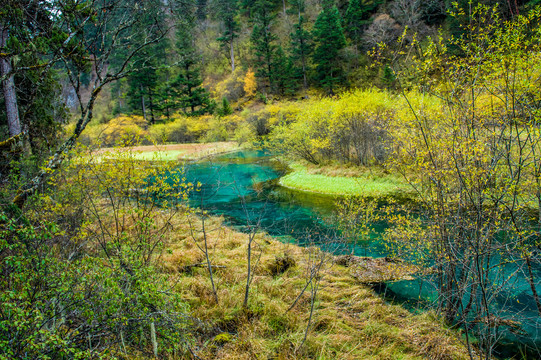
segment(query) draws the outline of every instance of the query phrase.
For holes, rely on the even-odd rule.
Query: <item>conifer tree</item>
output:
[[[222,20],[223,27],[223,31],[221,36],[217,39],[222,45],[222,47],[228,50],[232,71],[233,73],[235,70],[234,41],[238,37],[238,33],[240,29],[240,26],[236,18],[238,10],[238,5],[237,0],[222,0],[219,4],[219,9],[218,13]]]
[[[207,17],[207,0],[197,0],[196,3],[196,16],[198,20],[200,20],[204,21]]]
[[[127,94],[130,109],[140,111],[145,120],[151,123],[155,122],[154,106],[155,104],[155,92],[158,82],[154,57],[148,57],[146,63],[148,67],[143,68],[143,70],[135,73],[128,78],[128,84],[129,88]],[[141,51],[140,57],[147,56],[146,51]]]
[[[350,38],[357,46],[360,40],[363,28],[366,25],[370,22],[370,16],[382,2],[381,0],[350,0],[345,15],[345,28]]]
[[[160,81],[157,69],[164,65],[165,58],[154,55],[165,53],[165,49],[170,46],[168,39],[164,38],[134,55],[133,62],[137,64],[140,70],[130,75],[127,80],[128,85],[127,100],[130,110],[140,112],[147,122],[154,123],[156,119],[155,109],[156,111],[158,86]],[[146,11],[144,16],[141,21],[152,29],[151,24],[158,22],[162,27],[166,27],[166,17],[161,8],[158,0],[153,0],[149,2],[149,11]],[[117,66],[117,63],[122,63],[126,55],[130,50],[126,48],[112,59],[112,66]],[[133,38],[138,38],[143,41],[143,34],[134,30]]]
[[[295,31],[290,34],[291,42],[291,58],[293,65],[293,76],[296,78],[303,78],[303,84],[305,91],[308,87],[307,75],[308,69],[308,60],[313,50],[312,38],[310,32],[305,29],[305,20],[299,11],[299,18],[298,23],[294,25]]]
[[[277,38],[271,31],[271,27],[276,15],[271,10],[275,5],[269,0],[257,0],[253,7],[254,15],[254,24],[251,37],[251,40],[254,47],[256,59],[256,76],[261,79],[266,79],[268,88],[272,92],[276,91],[274,81],[275,77],[273,65],[274,65],[274,55],[276,51],[276,47],[275,42]]]
[[[273,67],[274,71],[273,76],[273,82],[276,88],[276,92],[281,95],[292,95],[296,92],[297,88],[293,74],[293,68],[291,60],[286,55],[282,47],[278,46],[275,56],[273,60]]]
[[[214,112],[215,105],[206,89],[202,85],[199,66],[201,62],[193,43],[193,39],[190,26],[179,26],[177,33],[178,42],[177,45],[180,58],[179,63],[179,73],[170,84],[169,88],[167,89],[172,96],[172,102],[177,109],[180,108],[188,115],[195,116]]]
[[[323,9],[316,20],[313,31],[314,39],[316,46],[313,55],[313,60],[316,66],[316,79],[321,87],[325,89],[329,95],[333,95],[336,88],[343,80],[343,71],[341,67],[341,62],[339,54],[340,50],[345,47],[346,42],[341,23],[341,18],[338,10],[332,0],[326,0],[323,4]]]

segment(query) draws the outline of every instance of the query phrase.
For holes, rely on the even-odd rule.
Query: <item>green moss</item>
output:
[[[373,174],[366,172],[354,177],[340,176],[332,176],[324,174],[318,174],[310,173],[306,166],[299,164],[293,164],[291,167],[293,171],[280,179],[280,185],[286,187],[299,190],[318,193],[341,196],[350,195],[369,197],[403,196],[406,194],[411,194],[411,190],[405,182],[399,176],[392,174],[382,174],[384,173]]]
[[[220,345],[223,345],[231,341],[232,341],[233,337],[228,333],[221,333],[214,337],[214,342]]]

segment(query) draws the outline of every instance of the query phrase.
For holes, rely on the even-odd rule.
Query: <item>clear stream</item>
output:
[[[322,195],[291,190],[278,185],[279,178],[285,174],[286,170],[270,153],[258,150],[236,152],[218,156],[203,161],[187,164],[183,169],[186,181],[201,184],[200,191],[192,193],[190,199],[191,205],[203,208],[215,215],[223,215],[227,220],[228,224],[242,230],[246,230],[254,226],[286,242],[294,242],[301,245],[314,244],[332,252],[352,253],[361,256],[381,257],[386,255],[377,235],[369,241],[345,244],[338,240],[337,231],[332,225],[332,215],[335,198]],[[527,355],[516,358],[541,359],[541,319],[537,314],[528,284],[523,280],[523,276],[517,277],[506,285],[508,293],[497,306],[503,307],[508,314],[520,317],[522,327],[528,334],[513,333],[502,328],[498,348],[499,354],[503,359],[523,353],[528,348]],[[419,279],[415,281],[403,281],[388,283],[377,289],[390,300],[399,302],[413,310],[421,303],[428,304],[436,295],[428,279]],[[376,224],[375,228],[380,232],[384,230],[384,225]],[[505,273],[512,274],[517,269],[509,269]],[[541,278],[541,272],[538,268],[538,278]]]

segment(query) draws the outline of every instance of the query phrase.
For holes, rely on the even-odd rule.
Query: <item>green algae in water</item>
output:
[[[270,153],[263,151],[242,151],[219,156],[210,160],[186,165],[184,175],[189,182],[202,184],[200,191],[191,194],[190,202],[192,206],[199,206],[216,215],[223,215],[229,223],[241,230],[250,231],[254,225],[285,242],[292,242],[302,245],[319,245],[325,250],[334,252],[349,253],[353,251],[354,255],[379,257],[387,255],[381,243],[380,235],[385,229],[385,223],[374,224],[377,231],[372,234],[370,239],[348,244],[343,244],[335,227],[330,224],[335,198],[322,195],[305,193],[278,187],[278,179],[284,174],[284,170],[273,161]],[[493,307],[501,309],[500,316],[520,317],[525,334],[518,334],[502,329],[498,348],[500,356],[507,357],[518,353],[518,347],[534,348],[533,353],[539,355],[535,345],[541,346],[541,317],[537,314],[529,286],[522,276],[515,274],[512,281],[506,280],[505,288],[493,297]],[[430,308],[438,296],[434,279],[427,277],[411,281],[402,281],[385,284],[378,290],[389,299],[398,302],[411,309]],[[491,281],[501,281],[517,271],[516,265],[507,265],[500,273],[491,275]],[[541,278],[541,269],[535,268],[537,278]],[[532,349],[524,351],[531,353]]]

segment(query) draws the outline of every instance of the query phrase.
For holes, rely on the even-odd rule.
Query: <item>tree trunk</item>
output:
[[[140,84],[141,100],[143,116],[144,120],[147,121],[146,110],[144,96],[143,86],[141,85]]]
[[[230,43],[230,55],[232,71],[233,73],[235,70],[235,66],[234,49],[234,40],[232,36]]]
[[[14,75],[12,74],[2,81],[2,85],[6,108],[6,113],[10,137],[18,136],[21,132],[21,126],[18,109],[16,93],[14,79]],[[0,57],[0,76],[3,77],[8,75],[13,70],[9,59]],[[2,27],[0,35],[0,48],[5,47],[8,37],[8,29],[3,27]]]
[[[152,94],[152,90],[149,86],[147,89],[149,94],[149,101],[151,116],[151,124],[155,124],[154,107]]]
[[[155,323],[153,322],[151,322],[150,326],[151,336],[151,340],[153,349],[153,353],[155,357],[158,357],[158,345],[156,337]]]

